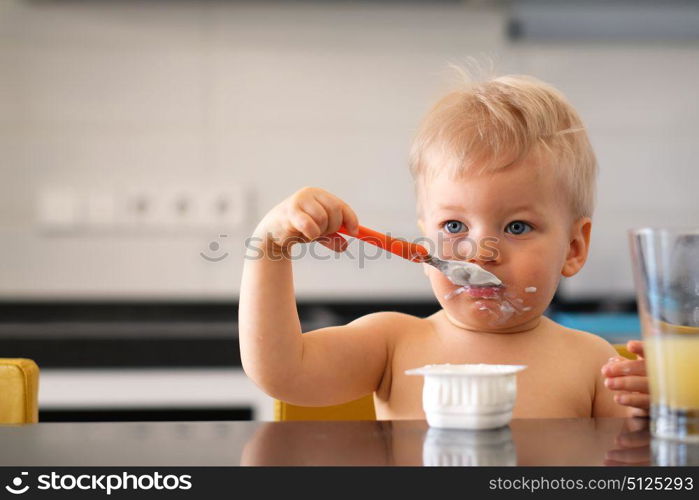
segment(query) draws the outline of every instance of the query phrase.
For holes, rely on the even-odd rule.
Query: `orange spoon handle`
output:
[[[401,239],[391,237],[387,235],[363,226],[359,226],[357,236],[351,235],[343,225],[337,230],[340,233],[355,237],[413,262],[423,262],[429,256],[429,252],[424,246]]]

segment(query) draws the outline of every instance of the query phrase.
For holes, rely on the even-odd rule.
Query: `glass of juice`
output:
[[[629,231],[635,284],[650,386],[651,405],[651,432],[655,437],[669,438],[686,442],[699,442],[699,229],[668,229],[644,228]]]

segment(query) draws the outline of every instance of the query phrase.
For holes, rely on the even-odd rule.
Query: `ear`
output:
[[[571,277],[580,271],[587,259],[589,251],[592,220],[588,217],[582,217],[573,223],[570,235],[570,241],[566,258],[561,273],[565,277]]]

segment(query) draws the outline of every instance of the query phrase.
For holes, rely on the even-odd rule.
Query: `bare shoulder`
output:
[[[390,352],[400,343],[404,340],[431,328],[427,320],[413,315],[392,311],[383,311],[365,315],[354,320],[345,326],[359,334],[368,334],[385,342]]]
[[[425,320],[416,316],[393,311],[382,311],[365,315],[350,322],[347,326],[359,327],[363,329],[368,328],[372,328],[380,329],[385,332],[396,332],[403,331],[407,328],[418,328],[424,325]]]
[[[574,355],[567,357],[576,374],[577,378],[589,381],[589,386],[592,406],[590,413],[594,416],[621,417],[626,415],[626,411],[614,402],[611,391],[604,384],[604,377],[600,369],[610,357],[618,354],[612,345],[600,336],[587,332],[568,328],[553,322],[554,328],[560,332],[558,337],[563,343],[563,348]],[[583,377],[586,373],[589,377]]]
[[[551,321],[551,327],[554,332],[561,334],[560,338],[565,343],[565,347],[576,351],[577,356],[582,357],[587,357],[596,360],[602,359],[605,361],[611,356],[615,355],[616,351],[610,343],[601,337],[589,332],[568,328]]]

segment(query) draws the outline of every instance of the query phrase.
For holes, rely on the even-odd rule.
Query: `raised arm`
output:
[[[256,227],[244,266],[239,305],[239,336],[243,368],[249,377],[268,394],[291,403],[310,406],[330,405],[355,399],[376,390],[383,376],[387,360],[386,340],[382,328],[390,325],[380,315],[369,315],[345,326],[324,328],[303,335],[296,307],[290,251],[292,245],[316,241],[336,251],[344,251],[348,242],[336,232],[342,224],[354,235],[358,224],[357,217],[348,205],[330,193],[317,188],[304,188],[272,209]]]

